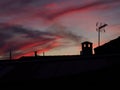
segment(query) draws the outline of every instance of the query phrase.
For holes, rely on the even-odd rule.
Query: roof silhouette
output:
[[[119,37],[115,39],[110,41],[107,43],[106,43],[103,45],[94,49],[95,50],[95,54],[119,54],[120,52],[120,35]]]
[[[4,60],[0,62],[0,82],[9,82],[13,81],[18,82],[30,81],[34,83],[32,80],[38,80],[39,82],[43,80],[48,80],[52,81],[53,79],[62,80],[67,80],[75,79],[80,81],[91,82],[94,80],[98,82],[101,81],[99,80],[105,81],[105,80],[109,82],[113,78],[112,74],[113,68],[117,73],[120,67],[120,55],[103,55],[99,56],[95,55],[87,55],[83,56],[79,55],[74,55],[72,56],[38,56],[22,57],[18,60]],[[120,37],[117,38],[107,43],[102,46],[95,48],[96,52],[101,54],[101,51],[106,53],[113,52],[114,50],[118,50],[120,53]],[[90,42],[86,42],[83,43],[89,43],[90,45]],[[97,75],[97,79],[96,77]]]

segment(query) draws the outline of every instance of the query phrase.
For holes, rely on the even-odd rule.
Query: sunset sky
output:
[[[22,56],[24,56],[33,55],[33,51],[38,51],[39,56],[40,54],[41,56],[44,51],[46,55],[76,55],[80,54],[81,46],[81,42],[85,41],[89,41],[94,43],[94,47],[97,47],[97,41],[96,22],[98,22],[107,23],[108,25],[109,26],[105,27],[106,33],[102,32],[101,35],[101,44],[103,44],[113,39],[117,38],[120,34],[120,0],[0,0],[0,53],[0,59],[4,59],[8,58],[9,54],[9,51],[12,50],[14,57],[14,58],[18,58]]]

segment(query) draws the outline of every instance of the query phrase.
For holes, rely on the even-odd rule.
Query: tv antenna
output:
[[[98,22],[96,24],[96,30],[98,33],[98,46],[100,46],[100,36],[101,32],[105,32],[105,27],[109,25],[104,23]]]

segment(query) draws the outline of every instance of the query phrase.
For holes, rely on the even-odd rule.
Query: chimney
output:
[[[12,59],[12,51],[10,49],[9,58],[11,61]]]
[[[45,53],[43,51],[43,56],[45,56]]]
[[[82,43],[82,48],[81,55],[92,55],[94,53],[92,51],[93,47],[93,43],[89,42],[90,41],[86,41]]]
[[[38,56],[37,53],[37,51],[34,52],[36,58]]]

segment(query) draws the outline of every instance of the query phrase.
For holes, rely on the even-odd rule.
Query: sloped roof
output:
[[[100,48],[98,49],[105,48],[118,48],[119,50],[120,46],[120,35],[119,37],[108,42],[101,46],[94,48],[96,49]]]

